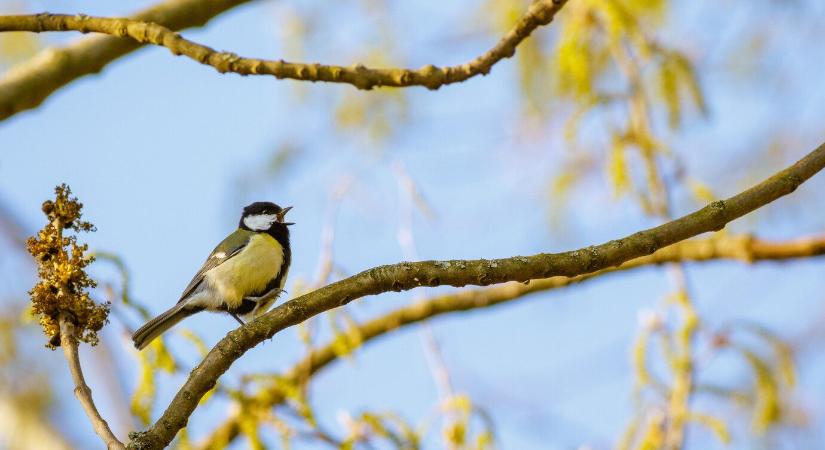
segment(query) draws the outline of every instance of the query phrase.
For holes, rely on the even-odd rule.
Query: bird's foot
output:
[[[242,302],[245,304],[252,303],[256,305],[252,310],[253,313],[257,307],[261,305],[266,304],[273,300],[285,290],[278,288],[274,288],[262,295],[258,296],[248,296],[243,298]],[[227,311],[241,326],[245,325],[245,323],[237,314],[233,312]]]
[[[273,299],[279,296],[285,290],[278,288],[274,288],[260,296],[249,296],[244,298],[244,301],[251,301],[257,303],[265,302]]]
[[[245,325],[245,322],[240,319],[237,314],[230,312],[228,313],[237,321],[238,321],[241,326]]]

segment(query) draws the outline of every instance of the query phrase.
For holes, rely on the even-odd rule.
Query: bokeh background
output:
[[[712,198],[730,196],[808,152],[823,140],[825,3],[813,0],[615,1],[572,0],[555,22],[524,43],[515,57],[497,64],[490,75],[434,91],[418,88],[362,92],[345,85],[315,84],[222,74],[159,48],[145,48],[57,92],[41,106],[0,123],[0,289],[2,325],[0,448],[25,448],[25,441],[53,448],[96,448],[101,445],[75,400],[63,355],[45,349],[42,333],[26,313],[27,291],[35,281],[34,268],[20,241],[43,225],[40,205],[60,182],[69,183],[98,232],[83,237],[94,251],[117,258],[102,258],[91,268],[100,285],[94,296],[116,304],[99,346],[81,353],[96,400],[120,437],[142,425],[129,406],[136,391],[155,419],[201,356],[196,346],[179,332],[165,340],[179,367],[170,374],[132,349],[128,333],[143,322],[134,309],[121,304],[126,273],[128,296],[155,314],[171,305],[214,245],[235,228],[242,205],[263,199],[292,206],[294,260],[288,290],[296,294],[316,282],[323,258],[333,258],[332,280],[381,264],[410,259],[490,258],[572,249],[609,240],[662,222],[637,136],[627,136],[633,91],[610,43],[617,32],[638,65],[651,120],[650,133],[672,216],[690,212]],[[495,444],[502,449],[613,448],[636,418],[656,410],[655,396],[639,386],[631,353],[650,314],[679,323],[668,299],[679,289],[667,267],[650,267],[520,299],[501,306],[445,316],[342,351],[347,355],[314,377],[308,391],[312,412],[329,433],[347,437],[349,422],[363,412],[394,412],[414,426],[433,422],[422,438],[425,449],[446,446],[440,428],[438,370],[447,370],[454,390],[490,417]],[[463,63],[488,49],[528,6],[525,0],[417,1],[369,0],[338,2],[255,1],[223,14],[204,28],[184,31],[184,37],[245,56],[327,63],[414,67]],[[685,265],[688,292],[703,322],[695,353],[706,351],[714,331],[744,323],[768,329],[780,347],[792,350],[796,383],[781,389],[782,412],[760,430],[750,405],[728,398],[696,396],[692,405],[724,421],[732,437],[728,447],[705,425],[688,427],[687,448],[825,448],[825,391],[823,261],[812,259],[781,263],[711,262]],[[793,194],[729,226],[726,231],[779,240],[822,233],[824,179],[819,175]],[[289,329],[245,355],[221,380],[228,390],[238,388],[246,375],[281,373],[304,354],[306,327]],[[313,321],[312,342],[327,342],[351,325],[448,289],[427,289],[363,299]],[[120,17],[152,3],[144,1],[1,1],[0,13],[60,12]],[[749,392],[759,383],[746,359],[722,351],[699,366],[698,377],[714,385]],[[40,35],[0,34],[0,65],[6,70],[43,48],[80,39],[73,32]],[[218,392],[191,417],[186,434],[196,444],[238,406],[231,396]],[[211,346],[237,325],[230,317],[200,314],[182,324]],[[261,443],[272,449],[284,446],[278,425],[262,424]],[[611,3],[627,8],[634,20],[623,24],[604,19]],[[746,344],[759,354],[771,355],[774,341],[745,336]],[[316,438],[296,436],[292,448],[330,448]],[[667,377],[660,350],[650,349],[651,366]],[[665,53],[688,62],[665,74]],[[475,437],[489,425],[477,416],[471,423]],[[283,420],[297,430],[307,426],[285,412]],[[257,442],[242,436],[230,448],[248,448]],[[639,42],[659,50],[645,56]]]

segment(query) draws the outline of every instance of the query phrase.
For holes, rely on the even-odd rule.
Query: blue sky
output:
[[[67,182],[85,204],[85,214],[99,229],[87,237],[91,248],[117,252],[127,263],[133,278],[133,294],[157,313],[172,303],[214,245],[235,227],[242,205],[264,199],[294,206],[292,281],[314,275],[331,191],[345,176],[355,180],[341,206],[336,228],[335,260],[348,273],[404,259],[396,239],[399,223],[399,192],[392,165],[401,161],[437,214],[433,222],[416,215],[413,230],[420,259],[488,258],[570,249],[619,237],[655,223],[630,199],[614,199],[598,176],[569,198],[560,219],[548,220],[555,199],[547,195],[549,177],[559,172],[566,150],[556,127],[547,127],[547,139],[531,140],[520,135],[516,66],[510,59],[495,67],[491,75],[432,92],[417,88],[407,91],[408,117],[385,141],[370,141],[361,130],[339,130],[332,119],[337,97],[354,91],[350,86],[306,85],[264,78],[225,75],[152,47],[112,64],[100,75],[84,78],[53,95],[42,107],[0,123],[0,197],[31,230],[40,225],[39,205],[59,182]],[[610,448],[632,414],[630,352],[640,309],[655,308],[674,287],[659,268],[596,280],[571,289],[538,295],[510,305],[438,319],[433,323],[456,387],[493,413],[502,449]],[[711,113],[706,120],[691,118],[685,130],[671,139],[690,171],[726,196],[808,152],[821,140],[824,91],[819,80],[825,61],[820,55],[822,5],[781,6],[765,1],[752,9],[747,2],[728,1],[730,12],[704,4],[678,7],[664,38],[700,56]],[[790,339],[822,318],[822,262],[814,261],[748,266],[727,262],[688,267],[689,281],[702,314],[709,326],[743,318],[760,322]],[[338,411],[396,410],[415,423],[427,416],[438,400],[416,327],[412,327],[370,344],[351,361],[341,361],[318,376],[311,394],[324,422],[335,430]],[[398,38],[390,43],[406,66],[463,62],[490,46],[494,35],[465,16],[481,5],[463,2],[386,3]],[[293,10],[319,8],[323,2],[262,2],[244,6],[185,36],[238,54],[277,58],[290,51],[297,38],[283,32],[283,18]],[[359,54],[353,49],[375,38],[380,15],[364,15],[362,5],[341,4],[315,22],[301,55],[304,60],[348,64]],[[754,217],[741,220],[730,228],[777,239],[822,232],[822,179],[818,178]],[[248,370],[284,370],[302,351],[293,329],[249,352],[225,377],[230,383]],[[823,360],[816,352],[805,353],[797,395],[811,410],[814,429],[823,423]],[[737,76],[731,56],[744,30],[767,23],[764,63]],[[27,2],[25,10],[122,15],[146,2]],[[66,385],[62,388],[57,423],[80,443],[97,445]],[[368,318],[440,289],[367,298],[348,307],[355,318]],[[114,327],[104,334],[119,354],[120,376],[131,389],[138,378],[129,342]],[[202,314],[186,322],[213,344],[235,325],[230,318]],[[225,413],[225,404],[218,402],[191,417],[190,432],[195,437],[210,429]],[[300,149],[300,154],[272,176],[261,176],[274,149],[286,143]],[[746,383],[747,371],[733,363],[718,370],[721,380]],[[164,405],[184,379],[164,378],[158,400]],[[717,445],[704,429],[692,428],[690,440],[703,449]],[[21,259],[0,280],[32,279]],[[774,156],[762,151],[778,135],[790,143]],[[680,190],[675,206],[681,214],[698,205]],[[194,366],[196,354],[178,337],[172,345]],[[809,448],[802,433],[780,448]],[[64,373],[59,354],[44,353],[49,365]],[[2,292],[23,295],[28,285],[21,282]],[[93,388],[103,374],[92,366],[90,376]],[[750,448],[751,442],[739,438],[733,448]],[[78,37],[48,35],[47,43]],[[122,406],[101,401],[105,413]],[[3,12],[19,7],[0,2]],[[112,276],[100,263],[100,276]]]

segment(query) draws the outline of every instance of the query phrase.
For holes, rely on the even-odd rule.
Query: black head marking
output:
[[[252,215],[277,214],[281,212],[282,208],[276,204],[271,202],[255,202],[243,208],[242,218]]]
[[[244,208],[238,226],[242,229],[259,232],[265,232],[271,235],[275,238],[284,246],[288,248],[289,244],[289,233],[288,226],[293,223],[284,222],[284,217],[291,207],[283,208],[276,204],[271,202],[256,202],[249,205]]]

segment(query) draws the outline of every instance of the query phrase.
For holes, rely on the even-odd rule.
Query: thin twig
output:
[[[321,233],[321,248],[313,288],[316,289],[326,284],[328,284],[334,268],[334,249],[336,224],[340,207],[354,180],[352,176],[348,175],[340,178],[334,186],[330,193],[329,197],[328,206],[326,211]]]
[[[418,70],[397,68],[368,68],[358,63],[350,67],[246,58],[227,52],[219,52],[209,47],[185,39],[171,29],[155,23],[122,18],[91,17],[84,15],[66,15],[45,13],[34,15],[0,16],[0,31],[26,31],[31,32],[64,31],[96,32],[118,37],[130,38],[141,44],[152,44],[168,48],[174,55],[182,55],[200,63],[211,66],[222,73],[231,72],[243,75],[270,75],[280,79],[345,83],[366,90],[382,86],[398,87],[421,86],[434,90],[444,85],[461,82],[475,76],[488,74],[494,64],[505,58],[513,56],[518,45],[539,27],[548,25],[568,0],[540,0],[531,4],[527,12],[497,44],[484,54],[462,65],[443,67],[427,65]]]
[[[59,319],[60,327],[60,343],[69,366],[72,378],[75,384],[75,395],[86,413],[96,432],[110,450],[120,450],[125,449],[124,445],[112,432],[108,424],[101,416],[94,403],[91,390],[85,381],[80,364],[78,352],[78,343],[75,334],[75,326],[70,317],[62,312]]]

